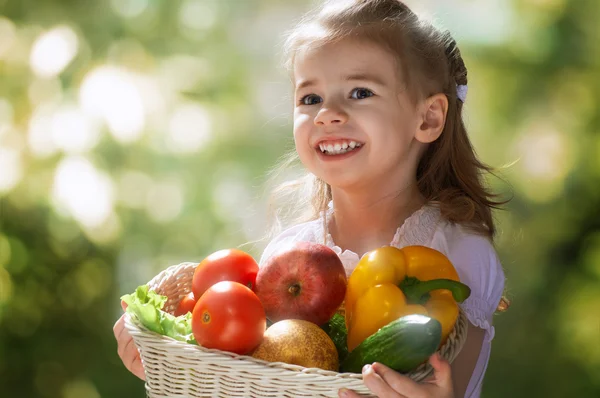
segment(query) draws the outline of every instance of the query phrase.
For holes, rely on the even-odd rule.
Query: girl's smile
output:
[[[357,153],[364,145],[364,143],[353,139],[339,138],[332,137],[319,140],[319,141],[315,149],[328,160],[337,160],[345,158],[343,155],[348,155]]]

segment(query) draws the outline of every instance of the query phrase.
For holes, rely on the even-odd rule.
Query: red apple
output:
[[[297,242],[288,246],[272,255],[258,271],[256,279],[255,292],[263,304],[267,318],[272,322],[276,322],[286,319],[297,319],[309,321],[321,326],[329,321],[343,301],[345,296],[347,281],[345,270],[341,261],[335,252],[327,246],[309,242]]]

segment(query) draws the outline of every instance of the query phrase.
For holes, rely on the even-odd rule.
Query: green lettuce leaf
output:
[[[140,285],[134,293],[122,296],[121,298],[127,305],[126,311],[136,317],[142,325],[152,331],[175,339],[193,344],[197,344],[192,332],[191,321],[191,312],[177,317],[162,310],[168,298],[150,290],[147,285]]]

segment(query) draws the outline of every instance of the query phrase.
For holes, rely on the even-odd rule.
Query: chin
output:
[[[332,187],[339,189],[352,189],[364,185],[366,177],[365,173],[358,174],[357,172],[346,167],[337,167],[333,165],[328,165],[325,170],[321,164],[318,164],[319,160],[313,161],[313,159],[306,163],[301,156],[300,160],[309,172]]]
[[[356,176],[355,174],[350,176],[342,175],[338,174],[336,175],[325,175],[319,178],[335,189],[340,190],[348,191],[356,189],[362,186],[361,179]]]

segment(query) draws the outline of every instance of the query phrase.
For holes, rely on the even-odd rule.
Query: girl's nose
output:
[[[314,120],[315,125],[326,126],[324,125],[339,124],[343,124],[347,122],[348,117],[347,113],[340,109],[335,107],[327,106],[320,109]]]

